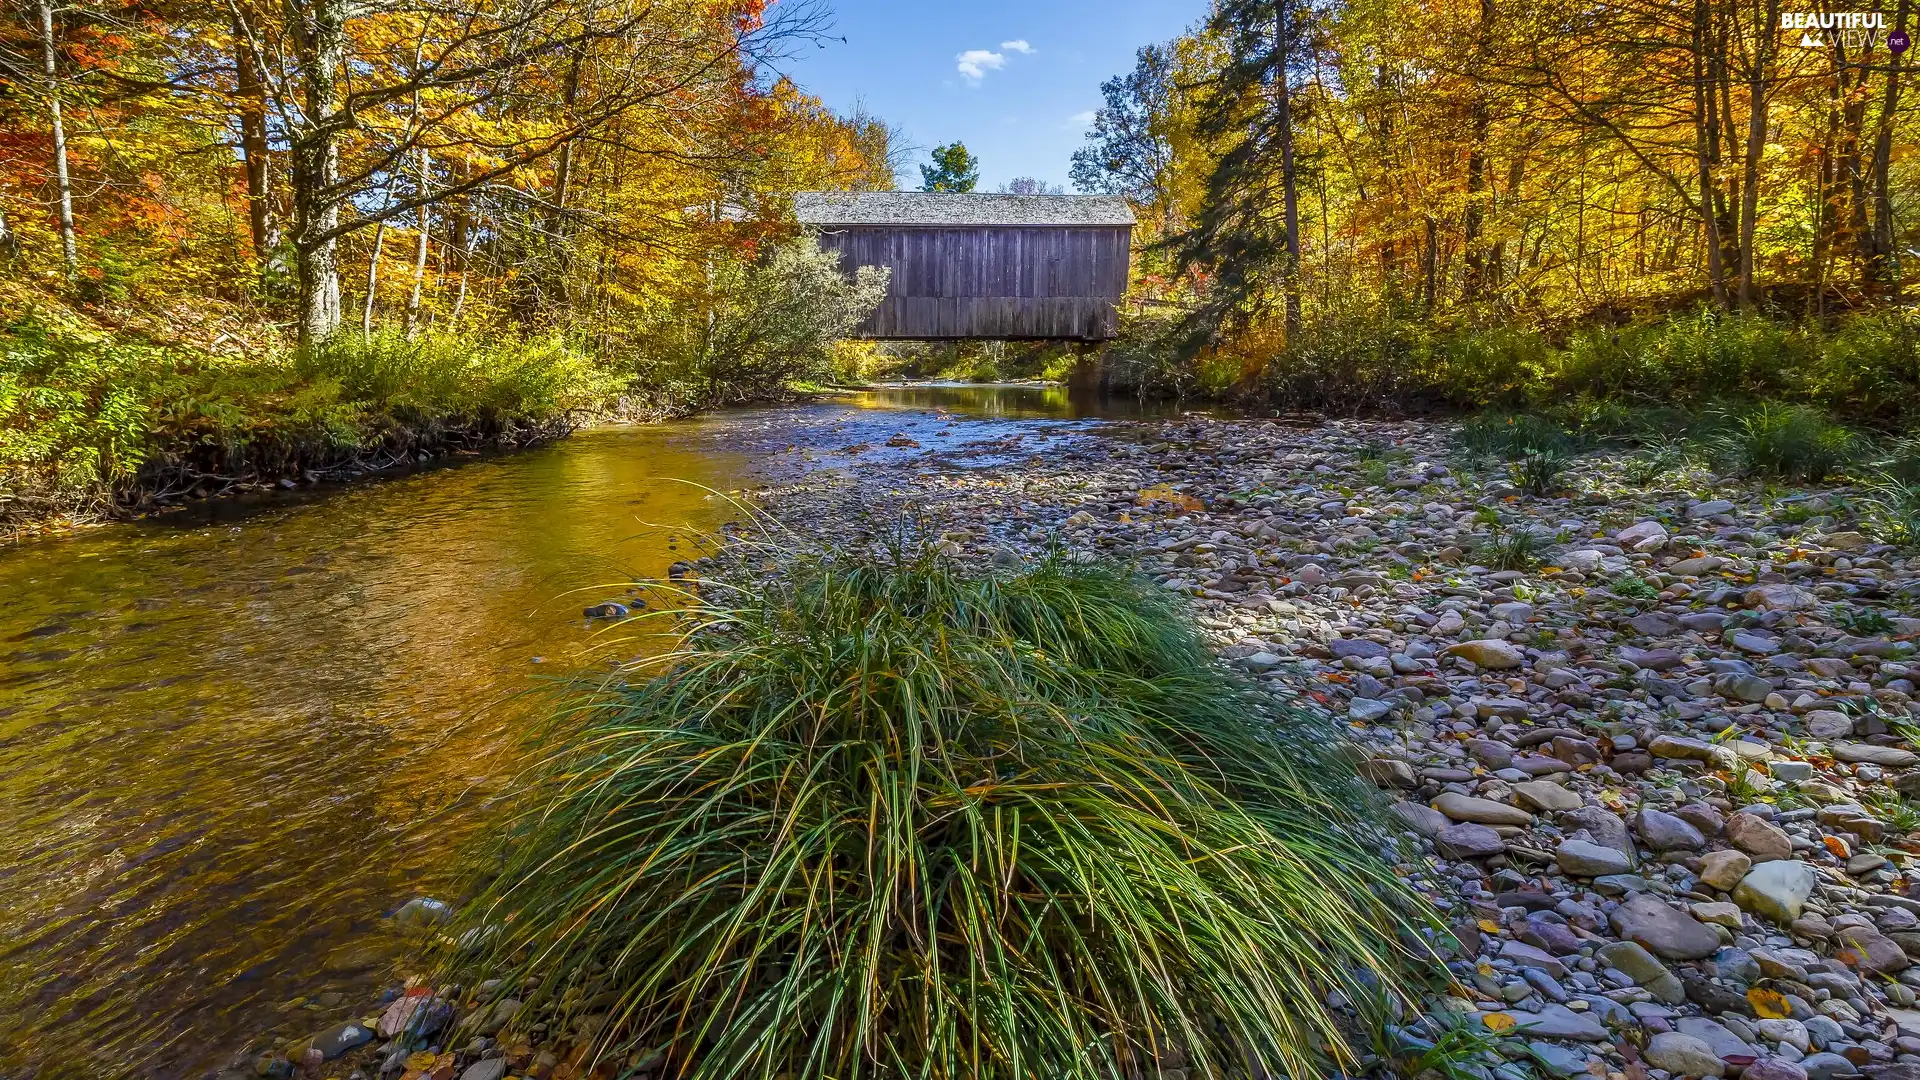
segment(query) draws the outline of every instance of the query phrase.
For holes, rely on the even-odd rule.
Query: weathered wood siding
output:
[[[822,230],[821,246],[840,252],[844,267],[885,266],[893,271],[886,298],[855,334],[873,339],[1107,339],[1117,333],[1117,305],[1127,286],[1130,232],[1126,226],[864,226],[828,226]]]

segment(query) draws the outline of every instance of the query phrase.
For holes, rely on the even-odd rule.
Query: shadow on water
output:
[[[448,894],[456,854],[520,764],[517,739],[542,676],[605,661],[581,609],[698,552],[696,536],[738,516],[737,507],[681,480],[723,491],[854,464],[910,468],[959,467],[1086,437],[1086,419],[1139,414],[1129,403],[1103,405],[1055,387],[896,387],[791,408],[738,410],[667,425],[590,431],[553,446],[326,492],[214,508],[0,551],[0,920],[0,1076],[193,1075],[227,1064],[249,1040],[296,1038],[361,1013],[400,958],[381,917],[413,894]]]

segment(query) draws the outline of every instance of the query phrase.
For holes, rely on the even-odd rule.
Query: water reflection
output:
[[[1013,454],[1082,432],[1072,418],[1132,413],[1049,387],[898,387],[788,410],[744,410],[662,427],[592,431],[550,448],[289,500],[214,507],[0,552],[0,955],[0,1075],[190,1075],[225,1064],[244,1041],[266,1033],[293,1039],[355,1014],[396,959],[379,917],[414,893],[444,893],[459,841],[487,819],[486,802],[516,770],[515,732],[542,674],[592,662],[594,638],[579,609],[695,553],[695,532],[715,530],[738,511],[689,482],[725,491],[805,469],[881,460],[932,468],[955,447],[991,445]]]

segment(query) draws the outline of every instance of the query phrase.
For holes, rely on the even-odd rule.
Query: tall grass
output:
[[[1028,1077],[1107,1079],[1190,1065],[1200,1075],[1317,1074],[1329,1047],[1344,1045],[1328,995],[1397,979],[1411,898],[1382,857],[1368,802],[1334,728],[1281,706],[1214,663],[1183,616],[1153,588],[1113,569],[1047,563],[1014,575],[968,576],[931,553],[868,562],[799,558],[784,579],[693,603],[675,617],[677,645],[632,685],[603,689],[552,731],[553,751],[530,783],[531,807],[500,843],[498,876],[473,905],[461,978],[500,978],[526,1001],[519,1017],[586,1044],[605,1062],[661,1054],[663,1075],[695,1078]]]

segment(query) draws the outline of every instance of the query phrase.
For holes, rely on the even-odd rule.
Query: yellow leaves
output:
[[[1483,1014],[1481,1019],[1484,1025],[1490,1030],[1496,1033],[1504,1032],[1512,1029],[1517,1026],[1517,1019],[1507,1013],[1497,1012]]]
[[[1136,495],[1134,504],[1148,509],[1175,514],[1201,511],[1205,509],[1205,504],[1196,498],[1177,491],[1168,484],[1163,483],[1142,489]]]
[[[1490,934],[1498,934],[1502,928],[1500,924],[1494,920],[1486,918],[1482,918],[1477,922],[1478,927],[1484,932]]]
[[[1746,996],[1756,1015],[1762,1019],[1778,1019],[1787,1018],[1791,1011],[1785,995],[1778,991],[1757,987],[1747,990]]]

